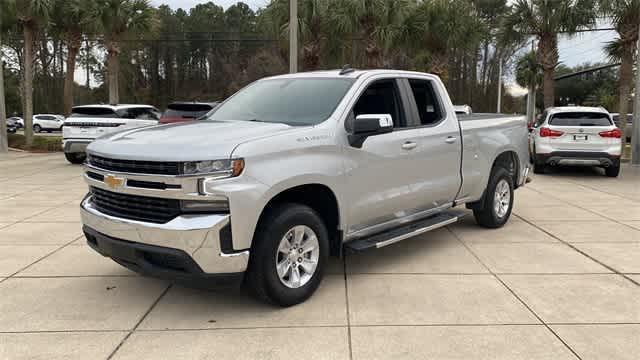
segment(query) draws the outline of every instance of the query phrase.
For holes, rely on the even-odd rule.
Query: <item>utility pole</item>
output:
[[[501,107],[502,87],[502,70],[503,62],[501,58],[499,57],[498,61],[499,61],[498,83],[498,87],[497,106],[497,113],[501,113]]]
[[[637,46],[636,65],[636,79],[635,90],[634,113],[634,119],[632,123],[631,162],[633,166],[640,166],[640,25],[638,31],[639,34]]]
[[[289,0],[290,4],[289,32],[289,73],[296,73],[298,70],[298,15],[297,0]]]

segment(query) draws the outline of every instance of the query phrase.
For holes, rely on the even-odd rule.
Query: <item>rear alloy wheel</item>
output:
[[[246,281],[250,291],[257,297],[263,301],[281,306],[290,306],[303,302],[313,294],[321,282],[328,257],[329,249],[328,233],[325,224],[317,213],[306,205],[287,203],[272,208],[262,217],[254,238],[249,265],[246,276]]]
[[[476,221],[479,225],[490,228],[498,228],[503,226],[509,219],[513,206],[513,180],[511,175],[506,169],[498,167],[494,169],[485,193],[485,197],[481,207],[473,210]]]
[[[42,130],[41,126],[37,124],[33,125],[33,131],[37,133],[40,133]]]

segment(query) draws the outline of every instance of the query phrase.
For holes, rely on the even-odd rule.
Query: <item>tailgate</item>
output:
[[[64,122],[63,133],[63,138],[88,138],[92,139],[108,133],[116,131],[126,124],[122,119],[100,118],[86,118],[74,117],[68,119]]]

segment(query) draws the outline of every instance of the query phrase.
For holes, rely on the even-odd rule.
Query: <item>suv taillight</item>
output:
[[[543,137],[558,137],[563,135],[564,133],[560,131],[552,130],[548,128],[544,127],[543,127],[541,128],[540,129],[540,136]]]
[[[609,131],[600,132],[599,134],[601,137],[610,138],[621,138],[622,134],[621,130],[617,128],[616,129]]]

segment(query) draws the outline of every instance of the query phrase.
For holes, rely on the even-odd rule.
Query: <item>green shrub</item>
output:
[[[58,136],[34,136],[32,146],[28,147],[25,144],[25,136],[21,134],[8,134],[8,141],[9,147],[30,151],[35,152],[58,152],[62,151],[62,137]]]

